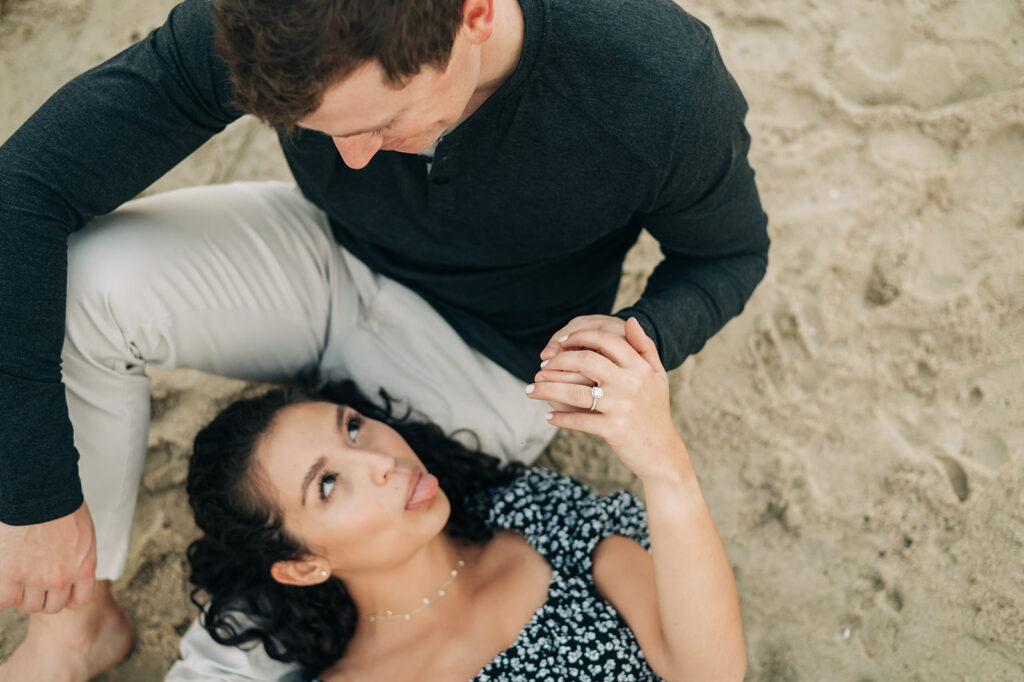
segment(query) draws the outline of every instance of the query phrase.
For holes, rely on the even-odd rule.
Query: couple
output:
[[[199,622],[224,649],[211,650],[195,624],[182,643],[183,657],[169,673],[168,680],[239,680],[255,669],[280,679],[359,680],[742,680],[746,661],[738,600],[733,575],[684,446],[669,417],[669,382],[652,343],[632,317],[626,324],[626,338],[596,329],[573,332],[526,391],[531,398],[567,406],[547,415],[552,425],[600,435],[643,484],[647,513],[627,492],[602,499],[565,476],[500,461],[469,449],[432,424],[412,422],[366,400],[351,383],[331,384],[311,394],[281,389],[231,404],[196,436],[188,480],[189,499],[203,536],[190,546],[191,581],[207,600]],[[598,392],[557,378],[578,373],[602,388]]]
[[[554,410],[582,420],[593,399],[587,371],[536,375],[538,358],[553,363],[565,350],[561,337],[600,331],[627,341],[627,320],[635,317],[666,367],[675,368],[742,308],[765,271],[769,239],[747,154],[746,106],[705,25],[665,0],[395,0],[184,0],[159,29],[107,62],[67,83],[0,148],[0,605],[31,613],[26,639],[0,669],[0,681],[40,679],[82,682],[121,660],[131,646],[131,623],[109,586],[124,570],[135,498],[147,444],[149,397],[145,366],[192,367],[228,376],[275,381],[316,370],[328,378],[349,377],[371,396],[386,386],[448,432],[465,427],[479,434],[484,453],[530,461],[552,437],[544,400],[523,399],[528,382],[541,397],[553,383],[579,386],[571,402],[553,398]],[[129,201],[205,141],[248,112],[274,126],[297,184],[247,183],[190,189]],[[638,301],[613,312],[623,259],[643,228],[658,240],[664,256]],[[485,565],[467,549],[465,583],[476,586]],[[523,555],[536,577],[548,570],[520,544]],[[623,399],[604,385],[603,407]],[[412,493],[422,503],[431,478]],[[216,646],[208,636],[196,648]]]

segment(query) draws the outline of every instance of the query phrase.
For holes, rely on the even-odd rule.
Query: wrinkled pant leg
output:
[[[354,302],[330,301],[332,291],[347,291],[345,267],[324,216],[292,186],[281,183],[239,183],[179,190],[130,202],[110,215],[98,219],[71,238],[69,248],[68,301],[63,370],[83,486],[97,532],[98,578],[115,579],[124,571],[132,519],[147,446],[150,410],[149,381],[144,372],[146,363],[165,368],[188,367],[235,378],[270,381],[286,379],[319,366],[331,315],[354,315]]]

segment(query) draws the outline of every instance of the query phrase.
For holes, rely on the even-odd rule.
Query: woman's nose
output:
[[[386,483],[391,474],[396,469],[396,460],[393,456],[378,453],[366,452],[367,464],[372,479],[375,483],[382,484]]]
[[[359,135],[341,138],[337,137],[333,138],[334,144],[345,162],[351,169],[360,169],[366,166],[383,144],[383,136],[378,134],[367,133]]]

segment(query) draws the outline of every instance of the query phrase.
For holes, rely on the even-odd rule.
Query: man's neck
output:
[[[518,0],[494,0],[494,27],[492,35],[481,47],[481,60],[479,81],[471,101],[476,103],[477,107],[489,96],[495,92],[515,71],[521,55],[524,39],[524,21],[522,11]]]

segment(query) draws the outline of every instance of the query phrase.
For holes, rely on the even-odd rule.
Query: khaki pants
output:
[[[393,280],[374,273],[334,242],[325,216],[293,186],[281,183],[240,183],[180,190],[134,201],[72,236],[69,248],[68,309],[62,367],[84,489],[97,531],[99,579],[114,579],[124,571],[134,506],[146,452],[150,402],[146,363],[163,368],[189,367],[235,378],[269,381],[284,380],[315,368],[326,378],[351,378],[372,398],[381,386],[449,431],[466,427],[478,433],[486,453],[531,462],[555,433],[543,417],[547,404],[525,398],[522,382],[469,346],[422,298]]]

